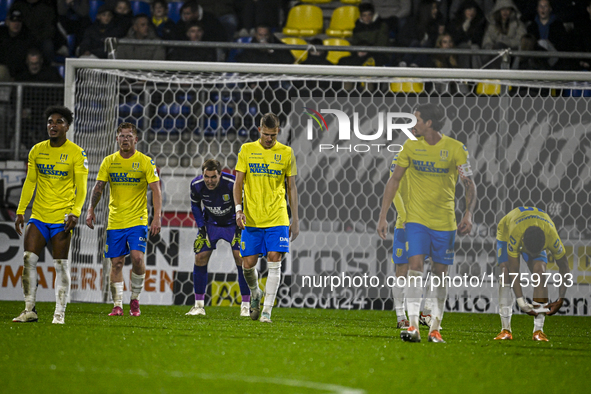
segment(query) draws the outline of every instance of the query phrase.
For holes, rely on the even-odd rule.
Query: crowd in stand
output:
[[[14,0],[0,29],[0,81],[58,82],[62,79],[54,65],[69,56],[107,59],[108,53],[104,39],[111,37],[143,40],[232,41],[241,38],[242,42],[265,43],[279,43],[278,34],[289,10],[297,2],[282,0],[189,0],[182,4],[178,23],[168,18],[168,0],[151,0],[149,13],[133,14],[129,0],[106,0],[98,10],[94,22],[90,16],[89,0]],[[367,0],[358,5],[360,14],[350,39],[352,45],[426,48],[503,49],[539,51],[566,51],[591,52],[591,0],[560,1],[538,0]],[[290,51],[257,50],[225,51],[199,47],[167,47],[159,45],[120,45],[117,49],[117,59],[197,61],[214,61],[219,60],[258,63],[292,63],[296,61]],[[412,54],[396,55],[363,51],[340,59],[339,64],[345,65],[479,68],[488,63],[487,67],[499,67],[492,57]],[[590,59],[568,60],[553,58],[515,58],[510,67],[517,69],[591,70]],[[326,59],[326,53],[315,48],[323,43],[320,36],[306,39],[313,46],[303,64],[333,64]],[[73,37],[74,54],[68,48],[68,36]]]

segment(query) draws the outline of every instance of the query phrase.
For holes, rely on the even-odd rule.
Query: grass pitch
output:
[[[68,304],[65,326],[51,325],[54,303],[38,303],[39,323],[18,324],[10,322],[23,308],[23,302],[0,302],[0,391],[7,393],[272,393],[368,393],[427,392],[498,393],[509,392],[532,393],[562,392],[577,393],[589,392],[587,380],[591,374],[591,317],[547,317],[545,327],[550,343],[532,342],[533,317],[513,315],[514,340],[501,343],[491,340],[500,330],[499,315],[445,313],[442,334],[447,344],[427,343],[427,330],[421,329],[423,343],[403,343],[395,326],[395,313],[391,311],[360,311],[293,309],[274,309],[272,324],[264,324],[239,316],[239,308],[215,307],[206,308],[207,316],[184,316],[190,307],[170,306],[142,306],[142,317],[109,317],[111,304]]]

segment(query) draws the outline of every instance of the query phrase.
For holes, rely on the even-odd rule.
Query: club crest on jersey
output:
[[[229,194],[224,194],[222,197],[224,202],[226,202],[230,201],[230,197]]]
[[[280,154],[276,154],[274,155],[274,159],[276,162],[280,162],[282,157],[282,155]]]
[[[61,154],[60,156],[60,160],[63,164],[64,163],[67,161],[68,155],[69,154]]]
[[[133,162],[132,165],[132,169],[137,171],[138,169],[139,171],[140,163],[138,162]]]
[[[449,151],[447,150],[441,150],[440,153],[440,159],[443,161],[447,161],[447,160],[449,156]]]

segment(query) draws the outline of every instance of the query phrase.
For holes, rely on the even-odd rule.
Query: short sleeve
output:
[[[157,169],[153,160],[145,155],[145,160],[147,163],[146,176],[146,180],[148,184],[156,182],[158,182],[160,179],[158,175]]]
[[[410,164],[410,155],[408,154],[409,146],[406,146],[408,145],[410,140],[406,140],[408,141],[404,143],[402,151],[398,153],[394,160],[396,162],[395,164],[401,167],[407,168]]]
[[[287,167],[286,176],[296,176],[297,174],[297,170],[296,159],[294,154],[293,149],[290,148],[290,160]]]
[[[563,257],[566,253],[565,247],[564,246],[555,228],[552,228],[546,236],[549,238],[550,245],[546,247],[551,252],[555,259],[559,259]]]
[[[100,166],[99,171],[97,177],[97,181],[100,181],[109,182],[108,165],[108,157],[104,158]]]
[[[244,173],[248,172],[247,171],[247,165],[246,160],[245,145],[242,145],[239,152],[238,157],[238,158],[235,170]]]

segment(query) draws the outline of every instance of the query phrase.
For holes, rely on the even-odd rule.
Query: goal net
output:
[[[479,197],[471,235],[455,237],[455,262],[449,273],[454,279],[449,290],[448,310],[470,312],[497,312],[496,224],[512,208],[529,205],[546,211],[553,219],[566,248],[573,276],[564,313],[588,316],[591,249],[591,141],[588,74],[575,73],[346,67],[331,67],[205,63],[67,60],[66,104],[75,107],[74,141],[86,150],[90,163],[89,190],[93,186],[102,158],[116,150],[115,127],[124,120],[136,124],[141,135],[137,149],[153,158],[161,174],[164,218],[162,234],[149,240],[143,303],[192,304],[193,241],[197,233],[190,209],[189,186],[204,160],[215,157],[232,174],[241,144],[258,139],[257,125],[264,112],[277,113],[283,125],[278,140],[294,148],[298,169],[297,183],[301,234],[291,245],[291,253],[284,259],[282,280],[277,301],[280,307],[305,307],[392,310],[392,239],[395,210],[389,213],[389,239],[383,242],[375,232],[380,206],[392,159],[407,139],[403,126],[418,103],[435,102],[444,107],[447,119],[441,132],[466,144]],[[99,302],[107,300],[108,265],[103,259],[108,193],[98,206],[99,226],[94,231],[80,226],[73,243],[73,299]],[[210,261],[206,305],[240,305],[236,270],[228,245],[220,243]],[[456,215],[459,221],[465,208],[463,186],[456,186]],[[549,276],[550,298],[557,297],[558,276]],[[266,277],[266,261],[259,262],[263,283]],[[548,273],[559,272],[551,256]],[[128,288],[130,262],[124,268]],[[531,298],[531,283],[524,293]],[[529,272],[523,263],[524,279]]]

